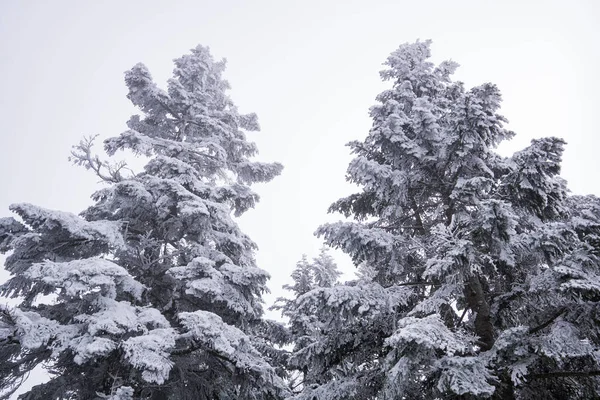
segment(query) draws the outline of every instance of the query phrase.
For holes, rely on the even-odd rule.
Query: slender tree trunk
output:
[[[474,323],[475,327],[475,332],[480,338],[481,342],[480,346],[483,351],[489,350],[494,345],[494,334],[490,311],[490,307],[484,295],[482,285],[479,277],[477,274],[473,274],[469,279],[465,286],[464,292],[469,308],[474,311],[476,315]]]

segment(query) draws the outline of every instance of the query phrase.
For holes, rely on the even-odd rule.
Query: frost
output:
[[[268,274],[264,271],[251,265],[243,267],[226,262],[215,269],[215,262],[205,257],[196,257],[186,266],[172,268],[167,272],[178,279],[186,279],[186,293],[214,303],[218,302],[226,304],[228,308],[237,313],[259,314],[259,310],[254,303],[250,301],[244,294],[244,287],[250,287],[257,282],[266,281]]]
[[[179,316],[183,324],[191,335],[197,340],[202,342],[218,352],[233,358],[241,357],[245,356],[243,352],[247,352],[253,355],[257,355],[256,351],[252,346],[248,337],[240,330],[223,322],[219,316],[213,313],[204,311],[196,311],[189,313],[180,313]],[[240,353],[235,353],[239,350],[243,351]],[[237,366],[244,368],[243,364]],[[239,362],[246,362],[240,359]]]
[[[96,301],[101,310],[91,315],[82,314],[75,317],[76,320],[86,323],[87,329],[90,335],[95,335],[101,332],[107,332],[114,335],[121,334],[131,331],[138,331],[147,332],[148,326],[152,326],[160,328],[165,328],[169,327],[169,323],[163,315],[157,310],[135,306],[132,306],[129,302],[123,301],[119,302],[108,298],[102,298]]]
[[[436,362],[436,367],[442,371],[438,383],[438,389],[443,392],[449,390],[458,395],[471,394],[477,396],[482,396],[487,397],[492,395],[496,388],[490,383],[495,381],[494,377],[488,369],[484,360],[479,357],[445,357]]]
[[[230,263],[226,263],[220,267],[220,271],[227,280],[232,283],[236,285],[245,286],[250,286],[254,282],[269,278],[269,274],[265,271],[261,269],[252,266],[242,267]]]
[[[399,304],[406,303],[410,297],[412,293],[410,289],[402,287],[391,287],[386,290],[377,284],[365,284],[358,286],[349,286],[341,285],[328,288],[317,288],[298,297],[296,304],[299,308],[309,310],[315,305],[329,309],[334,310],[337,318],[342,318],[349,320],[360,317],[365,314],[375,315],[388,312],[392,304]]]
[[[100,240],[116,248],[122,248],[125,246],[123,238],[120,231],[121,225],[119,222],[107,221],[87,221],[71,213],[44,209],[44,208],[25,203],[11,205],[10,209],[18,214],[29,225],[36,229],[44,230],[63,229],[67,231],[72,237],[90,240]]]
[[[86,335],[75,339],[73,339],[69,345],[75,353],[74,362],[80,365],[90,360],[100,356],[104,356],[115,350],[118,346],[116,342],[110,339],[101,337],[95,337],[90,335]]]
[[[333,288],[315,288],[305,270],[298,267],[294,272],[296,298],[280,306],[290,319],[289,330],[294,342],[290,363],[304,389],[298,398],[327,398],[394,399],[504,396],[510,386],[513,398],[552,397],[595,398],[600,391],[599,382],[586,376],[587,371],[599,371],[600,365],[593,351],[599,346],[597,301],[600,285],[600,199],[593,196],[570,196],[560,171],[565,141],[559,138],[535,138],[527,148],[506,158],[493,151],[499,144],[515,135],[504,127],[508,121],[500,114],[501,94],[495,85],[488,83],[469,89],[451,77],[457,64],[448,61],[436,67],[430,60],[430,41],[400,45],[389,57],[380,76],[390,83],[370,110],[372,125],[363,139],[348,143],[353,156],[347,168],[346,181],[357,186],[356,192],[333,203],[328,211],[341,213],[348,220],[325,224],[315,232],[329,245],[345,252],[359,269],[359,279]],[[343,394],[336,389],[343,387],[352,388]]]
[[[511,365],[511,379],[514,385],[518,386],[526,382],[526,377],[528,372],[528,368],[530,364],[534,361],[530,358],[518,363]]]
[[[500,336],[495,340],[493,351],[501,351],[513,348],[511,351],[515,352],[514,347],[519,345],[519,347],[525,344],[528,333],[529,328],[526,326],[519,326],[504,330]]]
[[[12,315],[13,320],[14,320],[21,345],[27,349],[36,349],[48,343],[57,333],[60,329],[59,324],[55,321],[43,317],[36,312],[26,311],[24,312],[17,308],[9,310]]]
[[[322,385],[311,387],[312,386],[306,387],[301,393],[291,398],[294,400],[344,400],[353,398],[359,391],[359,384],[358,380],[353,379],[350,377],[349,379],[329,381]]]
[[[14,312],[0,312],[0,339],[0,354],[10,357],[10,367],[0,371],[0,394],[17,386],[37,363],[57,373],[27,396],[53,392],[65,382],[85,382],[71,387],[64,396],[78,398],[133,399],[151,392],[151,397],[192,398],[205,395],[222,398],[282,399],[290,393],[280,376],[285,357],[281,339],[270,338],[272,326],[264,321],[261,295],[267,291],[268,273],[257,267],[254,252],[257,245],[241,231],[232,214],[238,216],[256,204],[259,196],[249,187],[252,183],[270,181],[283,170],[281,164],[254,161],[258,146],[246,139],[246,133],[260,128],[255,114],[240,114],[227,92],[229,85],[223,78],[224,61],[214,61],[207,47],[198,46],[175,61],[175,70],[165,89],[160,89],[143,63],[126,72],[127,96],[140,113],[129,118],[125,132],[104,141],[104,150],[111,156],[124,149],[142,156],[145,165],[140,172],[127,171],[124,163],[106,161],[92,153],[93,139],[85,139],[73,148],[71,161],[95,173],[107,185],[92,195],[94,203],[78,216],[22,203],[10,207],[24,222],[0,218],[0,253],[10,252],[4,267],[12,276],[0,289],[0,294],[23,299]],[[169,379],[172,368],[179,371],[175,379]],[[211,369],[198,371],[198,361]]]
[[[592,353],[594,349],[588,340],[579,340],[577,327],[565,321],[559,320],[554,323],[548,336],[544,337],[540,345],[540,351],[546,355],[560,362],[566,357],[581,357]]]
[[[411,342],[416,343],[426,348],[443,350],[447,355],[452,355],[469,351],[475,339],[463,333],[455,333],[449,330],[444,324],[438,315],[431,315],[423,318],[407,317],[400,320],[396,332],[385,341],[386,346],[392,347],[401,346]]]
[[[59,263],[50,261],[32,265],[25,275],[32,279],[38,279],[46,283],[54,286],[63,288],[68,296],[73,296],[88,292],[98,287],[103,288],[107,296],[115,299],[117,286],[126,292],[131,294],[139,300],[145,287],[133,279],[126,269],[108,260],[99,258],[91,258],[93,259],[76,260],[68,262]]]
[[[135,367],[143,371],[142,374],[143,379],[149,382],[154,382],[158,384],[162,384],[168,379],[170,371],[174,364],[169,358],[169,350],[175,347],[175,340],[176,336],[173,329],[154,329],[141,336],[132,337],[123,342],[121,346],[124,350],[126,359]]]
[[[115,393],[110,395],[106,395],[97,392],[96,395],[100,398],[108,400],[133,400],[134,392],[133,388],[127,386],[123,386],[116,389]]]
[[[272,369],[261,357],[259,352],[254,348],[249,337],[243,332],[237,328],[226,323],[217,315],[213,313],[205,311],[196,311],[194,312],[185,312],[179,314],[182,323],[187,330],[189,335],[204,346],[227,358],[240,369],[254,371],[269,376],[275,373]]]

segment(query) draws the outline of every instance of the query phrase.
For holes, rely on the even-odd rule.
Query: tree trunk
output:
[[[474,324],[475,328],[475,332],[479,337],[481,341],[480,346],[482,351],[490,350],[494,343],[494,334],[490,311],[490,307],[484,295],[482,285],[478,275],[477,274],[473,274],[465,285],[464,292],[469,308],[476,313]]]

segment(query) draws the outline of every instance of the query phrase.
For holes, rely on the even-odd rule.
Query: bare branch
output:
[[[566,307],[561,307],[555,314],[551,316],[549,320],[538,326],[533,328],[530,328],[528,332],[530,334],[534,334],[542,330],[548,326],[567,311]]]
[[[78,145],[73,146],[69,160],[75,164],[94,171],[99,178],[106,182],[113,183],[117,183],[125,179],[122,174],[122,171],[127,170],[134,174],[127,166],[127,164],[123,161],[113,164],[101,160],[97,155],[93,155],[92,152],[93,143],[97,136],[97,135],[83,138]]]
[[[401,283],[396,286],[434,286],[438,284],[431,282],[407,282],[405,283]]]
[[[528,379],[548,379],[566,377],[585,377],[600,376],[600,370],[593,370],[589,371],[555,371],[551,372],[534,374],[530,374],[525,377]]]
[[[462,322],[465,316],[469,309],[469,307],[465,307],[465,308],[462,314],[461,315],[459,320],[456,325],[458,327]]]

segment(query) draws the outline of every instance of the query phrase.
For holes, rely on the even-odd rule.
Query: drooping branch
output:
[[[542,330],[551,324],[558,318],[562,315],[567,311],[566,307],[562,307],[545,322],[542,324],[538,326],[529,329],[528,333],[530,334],[534,334]]]

